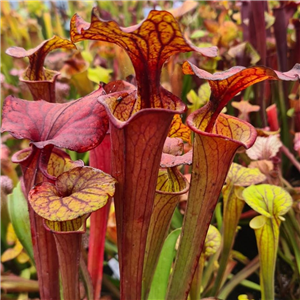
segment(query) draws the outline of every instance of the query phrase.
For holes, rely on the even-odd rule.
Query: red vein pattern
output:
[[[254,143],[256,135],[256,131],[251,125],[235,119],[232,125],[230,116],[222,115],[220,117],[221,123],[214,126],[214,133],[208,133],[198,130],[193,124],[191,120],[188,124],[192,130],[196,132],[194,141],[193,152],[193,159],[191,181],[188,203],[183,226],[184,230],[175,263],[173,275],[166,299],[187,299],[189,288],[203,248],[206,234],[220,193],[229,168],[237,149],[242,146],[249,147]],[[235,132],[231,126],[235,126],[237,121],[242,130]],[[180,275],[184,273],[184,278]]]
[[[149,228],[145,253],[143,276],[143,290],[145,294],[141,298],[146,299],[149,292],[156,265],[158,261],[159,255],[168,232],[170,224],[175,208],[179,201],[181,195],[188,191],[189,185],[186,179],[179,170],[176,168],[160,169],[157,182],[155,198]]]
[[[29,192],[28,198],[29,202],[36,213],[46,219],[52,221],[65,221],[72,220],[96,210],[104,206],[107,202],[109,198],[113,196],[114,192],[114,186],[116,181],[109,175],[99,170],[89,167],[77,167],[61,174],[56,180],[55,185],[48,182],[44,182],[37,185]]]
[[[1,132],[9,131],[15,138],[21,139],[24,138],[30,140],[36,147],[41,149],[48,145],[54,145],[61,148],[67,148],[74,151],[83,152],[90,150],[99,144],[105,136],[108,126],[108,118],[104,108],[101,104],[97,102],[97,98],[105,92],[101,88],[96,91],[83,98],[68,103],[60,104],[55,104],[42,101],[31,102],[10,96],[5,99],[3,110],[3,120]]]
[[[164,104],[163,93],[165,93],[160,86],[160,78],[161,68],[168,58],[175,54],[185,52],[196,51],[203,55],[213,57],[217,55],[217,47],[203,48],[198,48],[190,44],[183,36],[180,30],[179,25],[173,16],[169,13],[165,11],[151,11],[147,18],[140,24],[126,28],[119,27],[114,21],[103,21],[97,15],[96,7],[92,12],[91,23],[84,22],[78,15],[74,15],[71,21],[71,32],[70,30],[71,39],[74,43],[85,39],[105,41],[116,44],[126,50],[133,64],[136,73],[137,85],[137,102],[135,106],[134,111],[144,108],[156,107],[159,108],[169,108]]]
[[[255,128],[248,123],[227,115],[219,114],[219,105],[218,98],[214,98],[214,88],[218,89],[219,85],[212,85],[212,92],[213,96],[208,104],[191,114],[187,120],[187,125],[196,133],[193,148],[193,159],[191,181],[188,203],[183,226],[184,230],[182,236],[175,263],[174,270],[166,299],[186,299],[188,295],[189,289],[202,251],[204,246],[205,237],[220,193],[231,163],[238,148],[242,147],[249,148],[254,143],[257,134]],[[226,99],[226,88],[223,95]],[[183,280],[181,274],[186,274]]]
[[[248,186],[262,182],[266,179],[266,176],[260,172],[258,168],[247,168],[233,162],[228,173],[226,181],[226,184],[230,184],[236,186],[241,186],[243,187]]]
[[[117,227],[118,245],[120,259],[121,287],[121,294],[124,299],[139,299],[141,296],[141,287],[143,266],[147,235],[152,212],[160,160],[164,142],[165,141],[174,112],[172,111],[152,109],[145,109],[132,116],[129,122],[123,122],[122,127],[114,120],[111,121],[112,161],[112,174],[118,182],[115,197]]]
[[[119,255],[121,279],[121,299],[140,299],[144,256],[147,236],[154,199],[160,160],[164,141],[168,133],[171,121],[175,113],[182,113],[185,109],[185,105],[174,95],[161,87],[160,82],[161,68],[168,58],[177,53],[195,51],[207,56],[216,56],[217,47],[199,49],[191,45],[185,40],[175,19],[170,13],[163,11],[151,11],[147,18],[140,24],[127,28],[120,27],[113,21],[103,21],[97,15],[96,9],[92,11],[91,23],[84,22],[77,14],[71,19],[71,41],[76,42],[87,39],[104,41],[116,44],[124,49],[128,53],[135,70],[137,88],[131,85],[118,82],[115,88],[112,82],[109,87],[105,86],[108,95],[100,96],[99,100],[106,108],[110,119],[112,148],[112,174],[118,181],[115,197]],[[126,89],[121,89],[124,84]]]
[[[199,78],[207,80],[209,82],[211,89],[211,95],[208,112],[204,119],[198,117],[197,126],[202,128],[206,125],[206,131],[211,131],[214,123],[218,115],[227,104],[237,93],[254,84],[266,80],[279,80],[295,81],[300,79],[300,64],[296,64],[289,72],[283,72],[275,71],[269,68],[260,66],[245,68],[240,66],[236,66],[223,72],[219,72],[212,74],[198,68],[190,62],[185,62],[183,65],[183,72],[186,74],[195,75]]]
[[[173,119],[171,124],[170,129],[168,136],[168,137],[173,138],[181,138],[182,140],[191,144],[191,132],[189,128],[184,124],[183,123],[181,118],[179,114],[176,114]]]
[[[44,61],[46,56],[52,51],[56,49],[62,48],[67,49],[76,49],[76,46],[70,41],[66,39],[63,39],[57,36],[54,36],[50,39],[46,40],[39,45],[35,48],[27,51],[23,48],[19,47],[11,47],[6,50],[6,54],[7,54],[15,58],[20,58],[29,57],[29,65],[25,71],[22,79],[27,80],[33,81],[38,80],[51,80],[57,72],[52,71],[44,69]]]

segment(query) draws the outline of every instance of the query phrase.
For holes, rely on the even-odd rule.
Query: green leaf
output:
[[[250,185],[259,183],[265,180],[266,176],[260,172],[258,168],[247,168],[235,163],[232,163],[226,179],[226,183],[230,182],[232,185],[237,186],[250,186]]]
[[[272,217],[284,215],[291,208],[293,201],[289,193],[282,188],[277,186],[265,184],[255,186],[251,186],[247,188],[243,191],[243,197],[248,205],[253,209],[259,213],[269,218]]]
[[[108,83],[110,80],[110,75],[112,72],[112,70],[110,69],[106,69],[99,66],[95,67],[97,68],[89,68],[88,71],[88,76],[89,80],[90,80],[98,84],[100,83],[98,82],[103,82]]]
[[[269,29],[275,22],[275,17],[265,11],[264,14],[266,25],[266,29]]]
[[[210,98],[211,92],[211,90],[208,82],[205,82],[200,86],[198,90],[198,94],[200,101],[201,106],[202,106],[208,102]]]
[[[21,184],[20,183],[13,189],[13,193],[8,196],[8,208],[11,221],[16,235],[26,251],[30,258],[33,263],[34,261],[33,250],[32,246],[30,225],[28,209],[27,201],[26,200],[21,189]]]
[[[256,226],[255,231],[256,238],[259,255],[260,263],[260,282],[262,295],[262,299],[274,299],[274,291],[275,279],[274,281],[276,259],[278,246],[279,236],[280,219],[276,217],[271,219],[264,216],[259,216],[254,218],[250,223],[250,226]]]
[[[169,227],[173,213],[180,199],[180,196],[188,191],[189,187],[188,181],[176,167],[173,168],[161,169],[159,171],[157,182],[157,187],[150,223],[148,229],[147,241],[144,260],[143,275],[143,291],[142,298],[146,299],[151,287],[151,282],[155,271],[155,267],[158,261],[160,252],[163,246],[169,230]]]
[[[249,42],[246,42],[242,43],[230,48],[228,52],[228,54],[232,57],[238,57],[242,55],[243,54],[250,58],[251,59],[250,63],[252,64],[250,65],[254,65],[260,60],[260,56],[258,53],[252,46]]]
[[[221,237],[220,233],[217,228],[211,225],[209,227],[205,241],[204,252],[205,256],[208,257],[216,253],[219,248],[221,244]]]
[[[91,64],[92,63],[94,58],[91,52],[89,51],[82,51],[81,54],[84,60]]]
[[[203,30],[197,30],[193,32],[190,37],[191,39],[195,39],[203,37],[207,35],[207,32]]]
[[[188,105],[188,106],[191,112],[192,112],[200,108],[206,104],[209,100],[211,92],[210,91],[210,87],[208,83],[206,82],[200,86],[198,90],[198,95],[194,90],[190,90],[190,91],[187,95],[187,97],[188,101],[192,104]]]
[[[262,299],[274,299],[274,281],[275,267],[278,247],[279,235],[279,229],[282,218],[281,216],[288,212],[292,205],[293,201],[289,193],[282,188],[274,185],[263,184],[256,186],[250,186],[243,191],[243,197],[246,203],[262,215],[258,216],[251,220],[250,225],[255,231],[256,238],[260,261],[260,282],[262,294]]]
[[[148,299],[151,300],[161,300],[165,299],[165,297],[168,285],[168,281],[173,260],[176,252],[175,247],[178,237],[181,232],[181,228],[175,230],[171,232],[165,241],[164,245],[162,249],[156,270],[153,279]]]
[[[28,200],[35,212],[42,217],[51,221],[69,221],[90,213],[99,209],[104,206],[107,202],[114,194],[116,180],[109,175],[97,169],[89,167],[76,167],[58,176],[54,186],[54,184],[47,182],[40,183],[32,188],[28,196]]]
[[[287,116],[292,117],[294,116],[295,112],[295,108],[290,108],[289,110],[288,108],[287,115]]]
[[[183,217],[178,208],[176,206],[171,222],[171,227],[172,229],[176,229],[182,227]]]
[[[267,219],[264,215],[261,215],[254,217],[250,222],[249,226],[253,229],[257,229],[262,228],[266,223]]]
[[[194,90],[192,89],[186,96],[188,100],[192,105],[189,105],[189,107],[198,105],[199,100],[198,96]]]

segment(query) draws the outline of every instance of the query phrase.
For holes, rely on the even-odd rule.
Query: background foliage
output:
[[[173,13],[187,37],[198,47],[219,46],[219,55],[215,58],[208,58],[193,54],[182,54],[172,57],[165,65],[161,79],[162,85],[183,100],[188,105],[188,112],[181,117],[184,121],[187,115],[204,105],[210,97],[210,85],[193,76],[183,76],[181,69],[182,63],[188,59],[200,68],[212,73],[225,70],[237,65],[245,66],[264,65],[276,70],[289,71],[300,59],[300,8],[297,2],[267,1],[252,5],[248,2],[234,1],[203,1],[199,2],[155,1],[29,1],[15,2],[1,1],[1,105],[6,96],[11,95],[24,99],[33,99],[28,89],[18,78],[27,66],[27,59],[13,59],[4,52],[8,47],[15,46],[31,49],[55,35],[69,39],[69,19],[77,12],[84,20],[89,20],[92,7],[98,5],[102,19],[114,20],[124,27],[136,24],[143,20],[151,9],[164,9]],[[299,83],[263,82],[240,93],[227,105],[227,113],[248,121],[257,128],[263,138],[276,134],[280,137],[273,143],[257,145],[252,154],[240,153],[236,158],[236,162],[246,165],[253,162],[267,177],[267,183],[285,187],[293,198],[293,205],[286,221],[281,228],[276,266],[275,289],[278,299],[300,299],[299,273],[300,265],[300,162],[300,98]],[[38,297],[38,286],[30,246],[26,241],[26,232],[19,233],[25,240],[19,241],[9,218],[14,214],[25,213],[25,209],[16,212],[9,210],[7,196],[18,183],[21,172],[17,166],[11,163],[10,158],[13,153],[28,146],[28,142],[16,140],[8,134],[3,134],[1,146],[1,217],[1,287],[2,299],[24,299]],[[54,51],[46,57],[45,67],[61,72],[57,84],[57,102],[67,102],[86,95],[96,89],[99,83],[126,78],[134,82],[134,72],[127,54],[119,47],[103,42],[85,41],[77,44],[78,50]],[[258,256],[254,232],[249,226],[250,219],[258,213],[246,204],[239,223],[239,229],[231,256],[228,275],[228,284],[230,293],[225,290],[229,299],[235,299],[241,294],[247,294],[248,299],[260,299],[259,278],[257,268],[237,285],[230,286],[230,280],[251,260]],[[117,267],[117,256],[115,223],[112,210],[108,224],[103,284],[103,299],[114,299],[119,297]],[[210,290],[211,277],[218,263],[218,253],[206,258],[202,282],[204,293]],[[186,199],[184,195],[172,219],[171,230],[181,227]],[[220,231],[223,217],[221,206],[223,202],[222,195],[213,220],[214,224]],[[69,150],[72,160],[81,159],[88,165],[89,153],[79,154]],[[21,201],[20,196],[12,195],[9,201]],[[181,172],[188,174],[190,170],[186,167]],[[259,155],[267,151],[271,152],[269,156]]]

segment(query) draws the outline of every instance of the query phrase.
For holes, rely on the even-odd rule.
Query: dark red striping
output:
[[[128,52],[132,60],[136,73],[139,91],[137,92],[143,97],[142,101],[147,102],[145,107],[164,107],[164,103],[162,95],[151,92],[147,83],[149,74],[158,84],[161,70],[160,69],[166,59],[175,53],[183,51],[184,52],[193,50],[185,41],[174,18],[169,22],[164,21],[164,16],[169,14],[164,12],[154,13],[150,14],[148,18],[141,24],[130,29],[118,27],[117,23],[101,21],[93,10],[92,20],[90,24],[86,23],[80,17],[75,17],[75,26],[80,27],[83,23],[87,29],[82,29],[82,36],[78,35],[79,40],[86,38],[89,39],[99,39],[118,44]],[[172,40],[176,37],[180,38],[185,44],[183,49],[175,45],[166,48],[162,35],[164,33],[164,28],[158,28],[158,26],[164,23],[173,30],[165,30],[168,35],[168,40]],[[149,42],[152,36],[151,32],[154,32],[159,42],[154,44],[158,47],[154,53],[150,53],[154,56],[155,60],[153,65],[153,60],[149,61],[150,56],[149,51],[150,47]],[[139,40],[143,40],[147,47],[141,48]],[[151,30],[147,28],[148,23],[152,24],[155,30]],[[156,103],[157,99],[161,102],[159,106]],[[166,50],[170,49],[169,55]],[[135,55],[138,50],[139,56]],[[157,16],[161,17],[157,21]],[[129,40],[129,44],[125,42]],[[146,85],[146,90],[143,89]],[[73,34],[74,36],[74,30],[72,30]],[[165,51],[164,55],[161,54]],[[150,101],[156,101],[153,103]]]

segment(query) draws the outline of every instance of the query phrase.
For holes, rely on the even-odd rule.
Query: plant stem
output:
[[[111,201],[109,201],[104,207],[98,210],[91,215],[90,236],[89,242],[88,265],[88,269],[91,276],[92,281],[94,289],[94,299],[99,299],[101,294],[101,290],[103,273],[103,262],[104,256],[105,240],[107,225],[108,215]],[[107,134],[101,144],[90,152],[90,166],[97,168],[109,174],[111,173],[111,155],[110,136],[111,135]]]
[[[223,200],[224,204],[223,215],[223,246],[219,263],[219,267],[212,291],[212,294],[216,296],[221,286],[224,279],[224,276],[232,247],[233,247],[236,230],[240,217],[242,211],[244,206],[244,202],[236,196],[235,188],[232,184],[227,184],[223,189]]]
[[[63,290],[63,296],[65,300],[80,300],[79,289],[79,266],[81,251],[81,243],[82,233],[58,233],[54,234],[58,255],[61,275]]]
[[[219,294],[218,295],[219,298],[225,300],[234,288],[242,281],[246,278],[248,277],[259,268],[259,259],[257,255],[245,268],[242,269],[242,270],[232,277],[230,281],[221,289]]]
[[[81,252],[80,265],[80,275],[84,284],[86,295],[87,300],[93,300],[94,298],[94,291],[92,283],[85,260],[84,261],[83,253],[84,249],[83,248]]]
[[[206,296],[207,294],[206,292],[212,287],[208,285],[211,283],[210,282],[210,278],[211,279],[215,269],[215,263],[218,259],[220,255],[220,252],[221,248],[220,248],[217,253],[216,253],[210,257],[205,268],[203,272],[202,278],[203,296]]]
[[[295,234],[292,225],[287,219],[283,224],[283,228],[289,240],[293,250],[295,256],[296,264],[298,270],[298,274],[300,274],[300,255],[299,246],[297,243],[297,237],[295,237]]]
[[[284,154],[292,163],[297,169],[300,173],[300,164],[295,157],[289,150],[286,146],[282,145],[281,150]]]
[[[278,99],[280,110],[280,117],[282,121],[281,123],[281,127],[282,129],[280,134],[284,145],[288,147],[290,146],[290,135],[288,127],[288,123],[286,111],[286,106],[284,96],[283,83],[284,82],[280,81],[278,83]]]
[[[105,286],[114,297],[114,298],[119,299],[120,299],[120,292],[118,288],[113,284],[115,283],[112,283],[106,274],[104,274],[102,279],[103,281],[103,286]]]
[[[262,65],[266,65],[266,51],[267,47],[266,42],[267,38],[265,27],[265,18],[264,13],[265,9],[265,5],[264,1],[253,1],[249,3],[251,7],[250,22],[250,34],[249,38],[251,43],[256,49],[260,56],[260,61],[258,62]],[[265,87],[266,83],[262,82],[264,83],[257,84],[254,89],[255,91],[255,97],[257,100],[257,104],[261,107],[260,112],[262,124],[261,128],[267,125],[266,111],[265,113],[266,105],[266,101],[264,101],[264,97]]]
[[[193,151],[193,165],[190,189],[187,209],[185,215],[181,240],[176,259],[174,269],[169,286],[168,294],[166,299],[170,300],[179,299],[186,299],[188,295],[191,282],[195,273],[202,250],[209,225],[224,181],[236,150],[241,145],[235,142],[213,136],[199,133],[195,135]],[[219,150],[212,152],[212,148]],[[220,150],[224,148],[226,151]],[[184,278],[181,277],[184,273]]]
[[[205,260],[205,256],[202,254],[201,254],[199,262],[191,285],[190,296],[190,300],[198,300],[201,294],[201,290],[202,276]]]
[[[267,218],[265,224],[261,227],[255,229],[255,232],[260,261],[260,283],[262,290],[261,299],[264,300],[274,299],[274,285],[275,267],[278,247],[279,233],[280,219],[275,217],[271,219]]]
[[[126,123],[115,120],[110,122],[111,128],[112,156],[112,176],[119,182],[116,186],[116,192],[114,197],[116,210],[117,232],[121,282],[121,299],[140,299],[142,291],[142,280],[144,260],[144,255],[154,200],[161,155],[163,147],[174,113],[173,111],[153,109],[146,109],[137,113],[130,119]]]
[[[39,291],[39,286],[38,281],[25,279],[21,277],[13,275],[1,275],[1,289],[7,293],[35,293]]]
[[[31,226],[32,241],[34,253],[34,257],[37,270],[39,286],[40,288],[40,296],[42,300],[59,300],[60,298],[59,288],[58,263],[58,259],[53,234],[44,228],[43,219],[34,212],[29,204],[30,227]]]
[[[169,172],[176,174],[177,176],[178,191],[174,188],[174,184],[172,181],[174,190],[172,191],[165,192],[157,190],[155,196],[154,204],[151,217],[147,239],[144,262],[143,279],[143,284],[142,299],[147,299],[150,291],[151,284],[155,271],[158,262],[159,256],[169,229],[171,221],[175,208],[179,201],[180,194],[187,193],[189,185],[187,181],[176,167],[169,169]]]
[[[107,224],[108,210],[110,206],[110,200],[105,206],[95,212],[91,215],[90,224],[90,237],[89,241],[88,264],[88,268],[92,281],[94,289],[94,299],[99,299],[101,294],[101,290],[103,273],[103,264],[104,256],[105,240]]]

